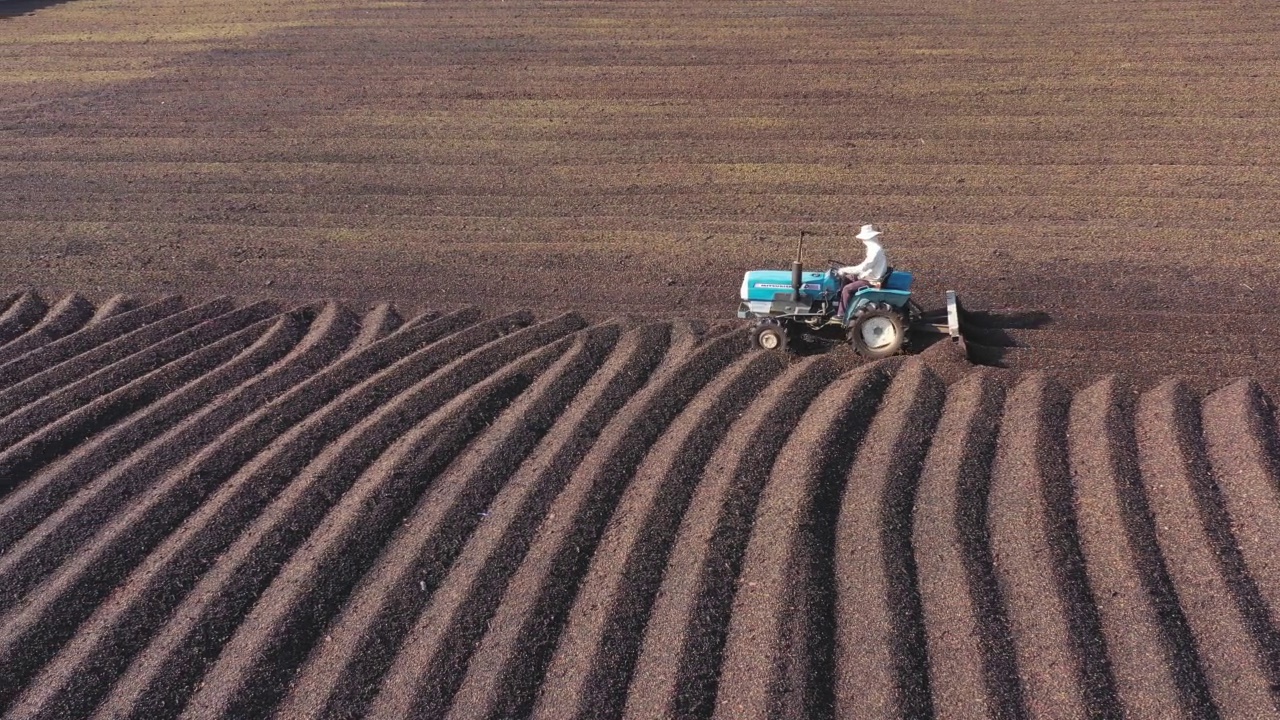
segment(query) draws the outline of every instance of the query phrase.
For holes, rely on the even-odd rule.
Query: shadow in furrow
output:
[[[184,303],[180,297],[172,296],[98,321],[91,321],[89,325],[76,332],[30,351],[0,366],[0,393],[32,376],[50,369],[81,354],[89,352],[139,329],[182,311]]]
[[[1188,716],[1209,719],[1219,717],[1188,620],[1182,607],[1164,555],[1158,542],[1154,516],[1142,484],[1136,428],[1137,396],[1122,385],[1108,399],[1105,421],[1105,433],[1115,445],[1114,473],[1126,543],[1137,565],[1140,581],[1154,609],[1161,641],[1164,646],[1166,660],[1170,665],[1179,702]]]
[[[575,344],[583,339],[570,336],[548,342],[492,373],[407,431],[358,477],[321,521],[305,543],[286,563],[224,647],[218,661],[205,678],[205,688],[194,696],[185,714],[198,717],[261,718],[273,709],[290,679],[356,581],[373,562],[389,536],[446,467]],[[478,521],[477,512],[458,512],[444,536],[464,536]]]
[[[424,564],[429,598],[412,606],[413,614],[385,611],[386,619],[365,632],[353,626],[347,633],[369,632],[371,642],[384,642],[397,653],[383,679],[383,691],[371,711],[399,718],[410,715],[441,716],[463,679],[468,660],[487,629],[511,579],[520,566],[553,502],[618,411],[647,383],[669,350],[672,332],[668,323],[647,325],[626,333],[609,359],[566,408],[547,411],[552,426],[491,503],[487,517],[455,557],[428,556]],[[377,678],[371,677],[367,685],[349,690],[355,697],[344,718],[364,713],[372,701]],[[388,593],[374,584],[366,590],[372,594]],[[307,717],[326,716],[312,710]],[[390,578],[377,581],[383,585],[393,582]],[[352,625],[370,621],[353,619]]]
[[[759,497],[779,452],[811,402],[838,374],[835,364],[822,357],[803,360],[777,377],[737,419],[707,465],[684,518],[651,613],[629,689],[624,715],[628,718],[710,718],[735,590]]]
[[[833,627],[836,637],[836,665],[832,688],[839,717],[874,716],[887,713],[900,717],[929,717],[932,713],[922,602],[911,531],[916,496],[925,457],[947,392],[939,379],[918,360],[912,360],[897,374],[875,414],[842,489],[834,548],[833,586],[837,592]]]
[[[1280,701],[1280,633],[1271,614],[1264,594],[1251,573],[1233,529],[1227,503],[1218,482],[1231,480],[1216,477],[1210,462],[1201,408],[1186,388],[1179,386],[1175,398],[1181,421],[1177,429],[1191,470],[1192,488],[1198,511],[1236,605],[1254,642],[1268,680],[1273,701]]]
[[[621,713],[644,627],[647,623],[674,537],[703,469],[732,422],[758,393],[786,365],[780,354],[752,352],[725,369],[695,396],[650,450],[620,498],[579,589],[535,707],[534,718],[614,718]]]
[[[180,453],[178,469],[169,454],[161,452],[132,458],[124,471],[141,478],[158,478],[134,500],[107,518],[95,518],[95,534],[77,555],[67,559],[68,568],[44,596],[50,611],[65,617],[76,593],[98,582],[97,575],[128,571],[127,567],[111,569],[117,557],[128,563],[142,562],[81,628],[48,679],[53,684],[69,683],[76,689],[59,700],[84,704],[86,696],[101,695],[182,596],[173,592],[174,587],[190,587],[246,519],[236,513],[252,510],[216,502],[226,494],[205,496],[244,462],[314,412],[319,412],[351,385],[386,390],[375,381],[360,383],[392,364],[403,374],[436,368],[461,349],[473,346],[527,320],[518,314],[494,323],[482,323],[468,343],[434,342],[454,332],[472,316],[460,312],[325,366],[325,361],[340,350],[352,333],[339,327],[340,342],[317,341],[311,361],[257,378],[249,384],[257,390],[302,381],[264,407],[247,398],[227,397],[214,406],[215,413],[233,416],[192,427],[192,431],[211,433]],[[190,511],[192,502],[205,503],[150,556],[144,556],[147,547]],[[274,489],[270,476],[258,476],[252,490],[256,502],[265,503]],[[345,426],[329,422],[325,429],[335,433]],[[350,402],[362,395],[358,390],[341,397]],[[344,310],[332,319],[348,318]]]
[[[1070,396],[1066,389],[1051,382],[1044,388],[1036,442],[1041,452],[1041,487],[1048,512],[1046,528],[1058,589],[1064,602],[1070,640],[1081,667],[1084,701],[1091,717],[1121,718],[1122,713],[1106,649],[1100,614],[1086,570],[1077,521],[1074,484],[1070,472],[1067,444],[1054,434],[1069,426]]]
[[[991,382],[983,390],[978,417],[987,418],[991,422],[973,424],[965,444],[957,490],[956,530],[962,549],[962,556],[969,581],[967,591],[976,610],[977,628],[983,653],[983,674],[989,696],[996,702],[995,714],[1003,718],[1026,718],[1025,699],[1022,693],[1008,613],[1001,599],[995,571],[990,528],[988,522],[992,469],[1002,418],[999,409],[1004,403],[1008,391],[1001,383]]]
[[[0,365],[1,365],[77,331],[89,321],[93,314],[93,305],[79,294],[72,293],[61,300],[35,325],[23,334],[0,348]]]
[[[49,309],[44,300],[34,292],[26,292],[5,310],[0,316],[0,351],[3,351],[6,346],[41,321],[45,316]]]
[[[509,604],[495,614],[495,625],[473,658],[450,711],[451,717],[498,717],[530,713],[537,688],[541,684],[570,607],[613,508],[650,447],[688,403],[725,366],[745,350],[746,336],[740,332],[710,340],[678,359],[638,395],[593,448],[565,488],[539,532],[539,537],[512,582],[522,589],[519,597],[504,598]],[[687,339],[697,342],[696,333]]]

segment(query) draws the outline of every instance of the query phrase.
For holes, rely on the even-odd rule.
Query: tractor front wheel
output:
[[[871,359],[885,358],[898,354],[903,349],[906,338],[906,323],[902,314],[885,303],[864,305],[856,314],[849,332],[849,339],[858,354]]]
[[[778,350],[785,351],[788,344],[787,334],[781,326],[774,324],[756,326],[752,332],[752,341],[755,346],[764,350]]]

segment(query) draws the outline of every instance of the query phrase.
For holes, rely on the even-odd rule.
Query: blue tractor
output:
[[[945,335],[964,349],[961,319],[963,311],[955,291],[946,291],[946,309],[928,312],[912,299],[913,274],[893,267],[878,286],[856,291],[843,315],[838,313],[841,283],[836,270],[848,263],[829,261],[826,271],[804,271],[802,265],[805,232],[802,231],[791,270],[756,270],[745,273],[740,292],[741,302],[737,316],[754,321],[752,336],[754,345],[764,350],[784,350],[802,334],[848,341],[857,353],[868,358],[884,358],[903,352],[910,334],[921,333]]]

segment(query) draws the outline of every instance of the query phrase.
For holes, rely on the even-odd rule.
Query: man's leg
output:
[[[847,283],[841,290],[841,300],[839,305],[838,314],[840,318],[843,318],[851,302],[853,295],[859,290],[870,286],[869,282],[862,280],[854,280]]]

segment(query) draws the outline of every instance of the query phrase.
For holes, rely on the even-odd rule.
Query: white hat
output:
[[[882,234],[873,224],[866,224],[861,227],[861,232],[856,237],[857,239],[864,240],[871,240]]]

